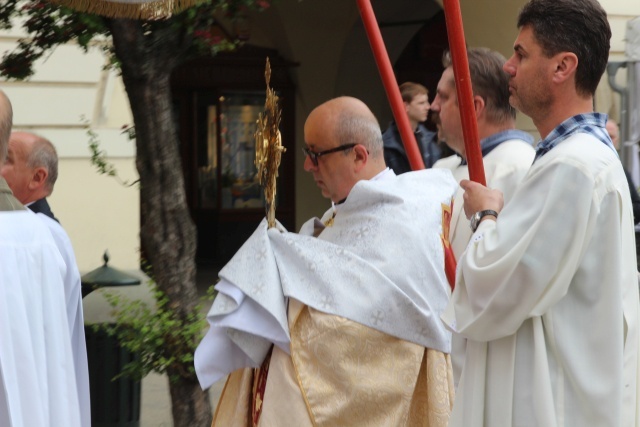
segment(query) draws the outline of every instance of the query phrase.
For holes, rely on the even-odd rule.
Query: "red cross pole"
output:
[[[403,144],[412,170],[420,170],[425,168],[424,162],[420,152],[407,115],[404,106],[389,57],[385,46],[371,5],[370,0],[357,0],[358,5],[363,22],[386,93],[392,109],[393,116],[398,127]]]
[[[470,180],[474,181],[486,186],[485,176],[474,105],[472,86],[469,69],[462,19],[459,0],[444,0],[443,2],[450,50],[455,80],[466,153]]]
[[[471,83],[459,0],[443,0],[449,43],[449,47],[451,54],[462,123],[470,179],[480,183],[486,185],[473,99],[472,87]],[[363,22],[386,93],[388,98],[406,150],[409,162],[413,170],[423,169],[424,165],[407,116],[405,112],[398,86],[371,4],[370,0],[357,0],[358,5]]]

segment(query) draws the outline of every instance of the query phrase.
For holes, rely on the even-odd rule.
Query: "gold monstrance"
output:
[[[269,228],[275,227],[275,209],[276,181],[278,174],[278,168],[280,164],[282,152],[286,151],[282,144],[279,128],[281,117],[281,112],[278,106],[278,97],[270,86],[271,69],[269,59],[267,57],[265,69],[266,91],[265,109],[263,113],[259,114],[255,136],[255,143],[256,153],[255,162],[258,172],[259,181],[264,191],[265,197],[265,208]]]

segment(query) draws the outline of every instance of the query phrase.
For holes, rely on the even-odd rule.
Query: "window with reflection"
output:
[[[207,123],[205,136],[200,132],[198,187],[199,191],[199,205],[203,208],[238,209],[258,209],[264,207],[264,197],[257,178],[257,170],[254,163],[255,155],[255,141],[254,136],[258,116],[264,110],[265,92],[237,91],[226,91],[216,95],[211,93],[199,95],[198,108],[200,117],[205,120],[200,123]]]
[[[257,118],[264,108],[265,97],[264,93],[238,93],[226,92],[220,98],[220,112],[221,176],[221,208],[225,209],[260,208],[264,206],[264,198],[257,177],[257,170],[254,163],[255,155],[255,134]]]

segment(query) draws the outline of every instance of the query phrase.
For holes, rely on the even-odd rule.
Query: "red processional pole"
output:
[[[455,80],[470,179],[486,186],[486,182],[473,99],[473,94],[459,0],[443,0],[450,49]],[[412,170],[423,169],[424,165],[407,117],[404,111],[403,104],[388,55],[382,39],[378,25],[369,0],[357,0],[360,12],[388,98],[406,150]],[[456,260],[448,240],[448,232],[443,235],[443,242],[445,253],[445,273],[453,291],[455,282]],[[449,224],[443,224],[448,231]]]
[[[451,55],[463,133],[469,174],[471,180],[486,186],[486,182],[481,149],[473,99],[473,94],[460,6],[458,0],[443,0],[449,45]],[[445,272],[452,290],[455,286],[455,280],[456,262],[454,253],[448,241],[443,240],[445,252]]]
[[[391,106],[394,118],[398,127],[403,144],[412,170],[418,170],[426,168],[419,150],[407,115],[405,111],[404,105],[392,67],[371,5],[370,0],[357,0],[358,5],[363,22],[385,90]]]
[[[443,0],[450,51],[451,55],[460,113],[470,180],[474,181],[486,186],[486,183],[478,130],[473,101],[473,94],[463,27],[459,0]]]

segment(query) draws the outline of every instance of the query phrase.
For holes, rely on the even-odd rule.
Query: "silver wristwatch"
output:
[[[496,211],[492,210],[483,210],[475,213],[471,216],[470,221],[470,225],[472,232],[476,231],[479,225],[481,220],[484,216],[491,215],[495,216],[496,218],[498,217],[498,213]]]

